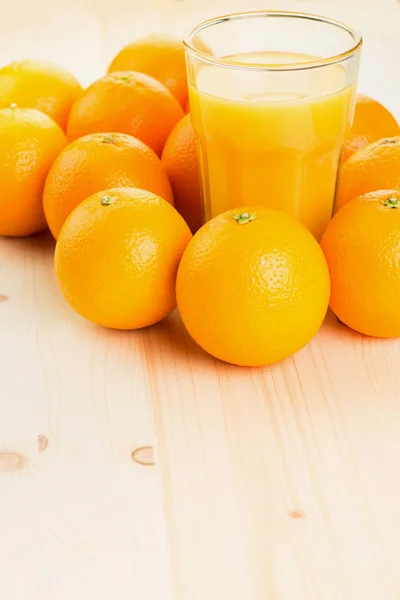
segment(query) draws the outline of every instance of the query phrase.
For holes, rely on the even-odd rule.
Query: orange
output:
[[[103,132],[118,132],[130,134],[138,138],[147,144],[159,155],[169,134],[178,121],[183,117],[184,113],[179,103],[163,85],[150,76],[140,73],[126,71],[113,73],[95,82],[77,99],[72,108],[69,119],[67,129],[68,137],[72,140],[90,133]]]
[[[361,134],[351,135],[351,133],[345,142],[343,150],[343,160],[345,161],[351,156],[358,150],[375,141],[381,138],[376,138],[371,134]]]
[[[46,229],[46,222],[42,205],[42,196],[43,188],[47,174],[55,158],[67,143],[65,136],[57,124],[49,117],[43,113],[33,109],[6,108],[0,110],[0,178],[1,184],[0,207],[0,236],[28,236]]]
[[[346,160],[355,152],[366,145],[384,137],[388,137],[395,136],[400,134],[400,128],[394,116],[379,102],[369,97],[359,94],[357,94],[353,124],[347,140],[344,146],[343,158]]]
[[[171,133],[164,148],[162,156],[162,163],[169,178],[174,192],[175,206],[178,211],[185,219],[193,233],[199,229],[203,223],[201,196],[200,179],[195,132],[189,114],[178,123]]]
[[[47,61],[29,60],[14,62],[0,69],[0,108],[7,107],[14,104],[22,108],[34,108],[45,113],[56,121],[65,130],[69,112],[73,103],[82,90],[78,81],[69,71],[62,67]]]
[[[360,149],[345,162],[342,168],[340,183],[337,200],[337,209],[341,208],[345,203],[359,195],[369,192],[384,189],[400,188],[400,136],[396,137],[379,140]]]
[[[129,330],[148,326],[161,320],[176,307],[175,288],[176,273],[183,252],[191,237],[190,231],[183,219],[169,203],[152,193],[134,188],[115,188],[95,194],[78,206],[70,215],[62,228],[55,250],[55,269],[57,278],[66,300],[80,315],[97,324],[112,328]]]
[[[149,190],[173,204],[173,198],[170,184],[159,159],[153,151],[142,142],[126,134],[114,133],[110,134],[92,134],[82,137],[68,145],[58,157],[49,172],[44,190],[43,198],[45,215],[53,236],[57,238],[64,221],[78,204],[96,192],[112,187],[136,187]]]
[[[165,85],[184,107],[187,101],[188,95],[185,58],[185,53],[182,41],[165,34],[153,34],[135,41],[122,49],[113,60],[108,70],[109,73],[117,71],[135,71],[144,73],[153,77]]]
[[[318,330],[327,312],[330,288],[328,268],[320,247],[310,232],[294,218],[282,212],[256,206],[230,210],[209,221],[195,235],[185,251],[178,271],[177,284],[177,302],[182,319],[189,333],[201,347],[215,357],[241,366],[259,366],[272,364],[291,355],[309,342]]]
[[[399,258],[400,240],[400,192],[396,190],[380,190],[360,196],[347,203],[334,217],[328,226],[321,242],[330,270],[332,288],[330,306],[341,321],[353,329],[367,335],[379,337],[400,337],[400,312],[398,306],[400,294],[400,262]]]

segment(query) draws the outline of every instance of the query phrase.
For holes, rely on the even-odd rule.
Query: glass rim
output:
[[[204,62],[219,66],[238,70],[269,71],[290,71],[311,69],[339,63],[354,55],[361,47],[363,43],[363,38],[358,32],[347,25],[335,19],[316,14],[293,11],[261,10],[263,11],[253,11],[233,13],[206,20],[197,25],[183,41],[186,51]],[[200,50],[193,45],[193,40],[196,35],[208,27],[222,23],[226,21],[256,18],[258,17],[269,17],[301,19],[320,22],[332,25],[348,33],[353,39],[354,43],[348,50],[328,57],[311,61],[276,64],[244,63],[236,62],[231,59],[215,57]]]

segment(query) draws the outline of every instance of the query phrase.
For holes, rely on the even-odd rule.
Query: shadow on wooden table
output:
[[[174,364],[190,363],[203,368],[213,368],[231,375],[235,373],[258,372],[274,368],[274,364],[269,367],[241,367],[227,363],[213,357],[203,350],[190,336],[180,318],[177,310],[165,320],[140,332],[147,354],[150,363],[158,358],[163,361],[165,367],[170,355]],[[338,320],[332,312],[328,311],[325,321],[315,339],[328,337],[340,342],[347,343],[355,338],[366,339],[363,335],[352,330]],[[282,366],[292,362],[292,356],[277,363]],[[308,345],[299,351],[304,351]]]
[[[175,310],[167,319],[147,329],[142,331],[143,338],[146,351],[149,368],[151,371],[153,360],[161,360],[165,369],[169,363],[172,367],[183,367],[184,365],[198,369],[218,370],[229,371],[230,373],[239,372],[243,372],[243,368],[223,362],[213,357],[202,349],[191,337],[188,333],[180,317],[178,310]]]

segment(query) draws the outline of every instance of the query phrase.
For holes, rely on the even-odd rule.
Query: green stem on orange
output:
[[[383,203],[387,208],[392,208],[396,209],[400,208],[400,202],[398,198],[394,196],[391,196],[391,197],[384,200]]]
[[[113,204],[116,200],[116,199],[110,196],[105,195],[101,197],[101,202],[100,202],[102,206],[107,206]]]
[[[245,212],[243,213],[234,215],[233,218],[240,225],[246,224],[254,220],[257,216],[255,212],[253,213],[249,213]]]

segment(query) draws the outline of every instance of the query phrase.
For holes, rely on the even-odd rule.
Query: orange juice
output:
[[[344,140],[350,126],[355,89],[349,86],[345,69],[339,64],[295,71],[242,70],[235,68],[222,68],[206,63],[201,65],[195,76],[195,84],[190,87],[191,116],[197,133],[202,177],[204,213],[207,220],[220,213],[237,206],[261,204],[290,213],[297,218],[319,239],[332,216],[339,164]],[[264,52],[234,55],[226,60],[236,63],[284,64],[309,61],[317,58],[298,54]]]

